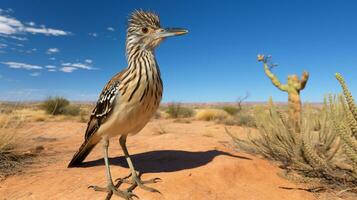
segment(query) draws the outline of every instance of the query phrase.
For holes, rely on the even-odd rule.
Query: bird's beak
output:
[[[167,28],[165,29],[159,29],[161,30],[157,33],[158,35],[158,37],[163,38],[173,36],[183,35],[189,32],[188,31],[188,30],[180,28]]]

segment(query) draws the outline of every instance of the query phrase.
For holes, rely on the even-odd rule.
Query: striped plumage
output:
[[[103,89],[92,113],[85,134],[85,141],[72,159],[68,166],[71,167],[78,165],[84,160],[96,144],[102,140],[107,152],[108,142],[109,138],[121,135],[120,142],[128,161],[130,167],[132,164],[125,146],[126,136],[129,134],[136,134],[145,126],[157,109],[160,103],[162,97],[163,87],[159,68],[155,57],[154,50],[161,42],[165,37],[184,34],[188,31],[181,29],[165,29],[161,28],[158,16],[150,12],[136,11],[130,17],[127,31],[126,48],[128,67],[114,76],[106,85]],[[108,182],[108,187],[112,187],[112,183],[109,169],[109,165],[106,161],[107,169]],[[140,179],[136,178],[135,170],[131,167],[133,178],[140,187]],[[142,188],[148,188],[142,185]],[[104,157],[106,160],[106,153]]]

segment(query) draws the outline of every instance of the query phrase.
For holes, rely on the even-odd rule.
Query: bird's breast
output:
[[[162,98],[162,91],[163,89],[161,80],[160,75],[155,69],[151,69],[151,71],[147,71],[141,70],[141,74],[136,74],[136,77],[130,81],[126,83],[128,85],[121,85],[120,88],[121,89],[117,96],[113,112],[110,118],[105,124],[108,124],[106,130],[105,130],[111,137],[119,135],[128,134],[135,134],[139,132],[148,122],[158,109],[160,102]],[[125,84],[124,80],[121,84]]]

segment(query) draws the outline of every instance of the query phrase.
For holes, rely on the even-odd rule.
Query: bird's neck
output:
[[[153,51],[149,51],[144,49],[137,48],[135,49],[129,49],[127,52],[128,63],[128,67],[123,77],[123,83],[121,87],[123,91],[129,91],[125,94],[128,94],[127,98],[129,102],[134,99],[136,103],[137,102],[141,102],[148,101],[148,99],[153,99],[152,103],[157,107],[161,99],[163,87],[162,82],[160,75],[160,71]]]
[[[138,46],[134,46],[130,48],[127,48],[127,52],[128,70],[131,71],[136,71],[139,73],[144,73],[142,72],[149,73],[155,73],[151,75],[160,76],[160,73],[158,65],[155,57],[155,53],[151,50],[143,49],[142,47]]]

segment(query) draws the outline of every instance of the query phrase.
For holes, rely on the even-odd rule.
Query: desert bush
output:
[[[282,162],[282,168],[286,170],[284,176],[289,178],[294,177],[294,180],[298,180],[304,182],[309,182],[312,180],[318,180],[333,186],[355,187],[357,184],[356,162],[355,158],[357,154],[356,138],[352,138],[352,133],[348,129],[346,125],[338,125],[336,130],[336,122],[346,122],[347,112],[352,112],[346,109],[346,103],[343,98],[335,96],[329,96],[329,102],[325,103],[322,109],[317,110],[310,106],[305,106],[302,118],[301,132],[295,132],[294,125],[289,122],[287,115],[271,105],[268,112],[264,112],[264,110],[259,110],[255,115],[258,131],[258,135],[254,136],[248,135],[248,140],[243,140],[231,133],[226,128],[227,133],[231,135],[237,147],[253,153],[260,154],[267,158]],[[320,128],[316,128],[316,121],[318,122]]]
[[[255,118],[251,115],[245,113],[241,113],[243,114],[240,114],[235,117],[237,121],[237,125],[239,126],[252,127],[256,127],[256,125]]]
[[[80,110],[79,106],[75,105],[71,105],[69,101],[66,99],[62,97],[50,97],[42,103],[42,107],[48,114],[55,115],[69,115],[76,116],[80,114]]]
[[[183,118],[192,117],[194,113],[194,110],[191,108],[182,106],[180,103],[169,103],[167,107],[166,112],[169,116],[171,118]]]
[[[43,109],[49,114],[54,115],[58,115],[63,113],[64,107],[68,106],[70,103],[68,100],[62,97],[48,97],[47,100],[44,101],[42,105]]]
[[[226,119],[230,116],[226,111],[219,109],[215,109],[211,108],[213,109],[203,109],[198,111],[195,117],[198,120],[210,121],[213,120],[222,120]]]
[[[78,105],[74,105],[70,104],[66,106],[65,106],[62,111],[62,114],[66,115],[77,116],[79,115],[81,111],[79,106]]]
[[[228,114],[232,115],[232,116],[237,114],[240,110],[238,107],[234,106],[223,106],[222,109],[223,110],[227,112]]]

